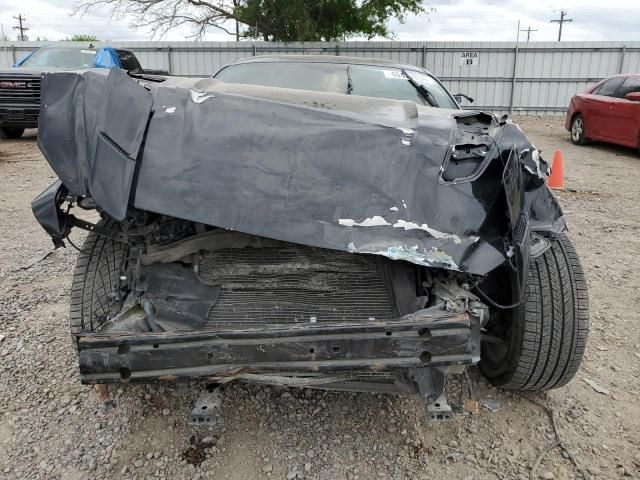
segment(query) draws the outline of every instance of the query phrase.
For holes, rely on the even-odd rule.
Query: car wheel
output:
[[[583,116],[580,114],[576,114],[572,120],[571,127],[571,140],[573,144],[580,145],[584,145],[588,142],[585,136],[585,122]]]
[[[0,138],[7,139],[16,139],[20,138],[23,134],[25,130],[24,128],[6,127],[2,127],[0,130]]]
[[[88,233],[78,257],[73,277],[70,304],[70,326],[74,347],[78,348],[74,336],[82,332],[95,331],[112,315],[118,312],[122,306],[123,299],[121,282],[120,278],[125,269],[128,256],[128,245],[104,236],[93,231]],[[101,220],[97,226],[115,231],[117,224],[110,220]]]
[[[585,349],[588,331],[588,298],[585,277],[574,247],[565,233],[549,239],[552,243],[549,249],[531,263],[525,290],[524,302],[501,319],[508,322],[492,330],[500,332],[499,341],[493,336],[491,341],[483,342],[480,368],[493,384],[504,388],[518,390],[544,390],[559,387],[569,382],[578,370]],[[486,329],[492,331],[491,320]]]

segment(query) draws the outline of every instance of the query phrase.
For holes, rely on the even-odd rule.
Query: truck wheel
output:
[[[125,269],[128,255],[128,245],[100,235],[94,232],[89,232],[79,253],[73,277],[72,284],[70,307],[70,329],[73,337],[82,332],[95,331],[112,315],[118,312],[122,306],[121,283],[120,278]],[[98,226],[116,231],[117,224],[110,220],[100,220]],[[75,347],[75,336],[73,342]]]
[[[587,143],[587,139],[585,135],[586,129],[585,131],[586,125],[583,116],[580,114],[576,114],[573,118],[571,124],[571,140],[573,144],[580,145],[584,145]]]
[[[524,303],[502,317],[503,325],[497,327],[490,322],[488,326],[492,341],[483,342],[480,368],[493,384],[507,389],[524,390],[544,390],[562,386],[571,380],[578,370],[586,345],[588,330],[588,298],[586,280],[576,252],[567,235],[563,233],[550,238],[552,245],[546,252],[531,263],[526,287]],[[496,336],[501,337],[497,342]]]
[[[7,139],[16,139],[20,138],[23,134],[25,130],[24,128],[8,127],[0,127],[0,138]]]

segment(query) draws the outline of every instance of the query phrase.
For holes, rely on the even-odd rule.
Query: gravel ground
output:
[[[124,385],[108,389],[112,402],[105,403],[98,390],[80,384],[68,333],[68,305],[71,275],[77,253],[71,248],[51,252],[51,243],[31,215],[29,202],[55,178],[35,145],[35,131],[18,141],[0,141],[0,419],[0,479],[160,478],[175,479],[215,478],[220,479],[275,478],[339,479],[408,478],[495,479],[528,478],[535,458],[555,439],[547,411],[525,398],[488,386],[476,370],[470,372],[478,398],[491,397],[501,402],[499,410],[458,416],[452,422],[430,426],[423,421],[424,410],[419,398],[314,391],[231,384],[221,390],[224,430],[189,427],[184,421],[198,393],[197,385]],[[569,221],[571,234],[587,272],[591,304],[591,329],[585,360],[575,379],[565,388],[528,397],[555,410],[561,437],[592,478],[640,478],[640,298],[637,293],[640,283],[640,156],[632,150],[606,145],[572,146],[559,118],[519,118],[521,125],[548,158],[559,148],[564,154],[567,190],[558,194]],[[557,447],[547,455],[538,470],[540,478],[581,478],[570,461]],[[585,378],[606,392],[598,394]],[[72,238],[81,243],[82,234],[74,231]]]

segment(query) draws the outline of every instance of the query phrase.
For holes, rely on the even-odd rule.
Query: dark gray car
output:
[[[319,388],[419,393],[428,400],[429,418],[445,418],[451,415],[443,394],[446,375],[462,373],[476,363],[494,384],[514,389],[548,389],[566,384],[577,371],[585,346],[588,321],[586,283],[560,208],[545,182],[550,167],[516,125],[487,113],[462,110],[436,78],[413,66],[339,57],[255,58],[228,66],[209,79],[168,78],[162,82],[131,78],[120,70],[45,75],[39,146],[60,179],[32,203],[34,214],[59,247],[74,226],[90,231],[80,253],[71,296],[71,335],[78,352],[82,382],[93,383],[200,379],[222,383],[237,380]],[[103,220],[94,225],[73,216],[71,208],[98,210]]]

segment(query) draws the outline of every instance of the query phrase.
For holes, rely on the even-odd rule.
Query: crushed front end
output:
[[[91,316],[76,337],[82,381],[90,383],[169,380],[204,378],[215,383],[235,378],[283,381],[281,377],[296,377],[299,385],[363,390],[379,388],[385,391],[411,391],[415,384],[410,378],[412,370],[429,368],[436,376],[479,361],[480,327],[489,316],[486,307],[469,291],[470,283],[459,286],[459,277],[439,271],[369,255],[348,253],[272,240],[226,230],[214,229],[160,246],[128,244],[123,250],[118,284],[105,311],[118,312],[98,318]],[[128,235],[132,238],[139,234],[133,229]]]
[[[417,393],[435,399],[443,393],[445,375],[479,362],[481,333],[491,314],[479,287],[499,296],[503,293],[496,271],[514,285],[505,301],[520,297],[532,248],[539,254],[546,246],[538,233],[563,230],[562,212],[544,184],[549,167],[515,125],[478,112],[440,111],[406,102],[223,84],[214,80],[171,79],[161,83],[133,79],[117,71],[45,74],[39,145],[60,179],[32,203],[35,216],[60,247],[74,226],[90,231],[79,258],[72,298],[72,331],[83,383],[185,380],[199,378],[218,383],[239,380],[318,388]],[[98,210],[103,220],[92,224],[72,214],[79,209]]]

